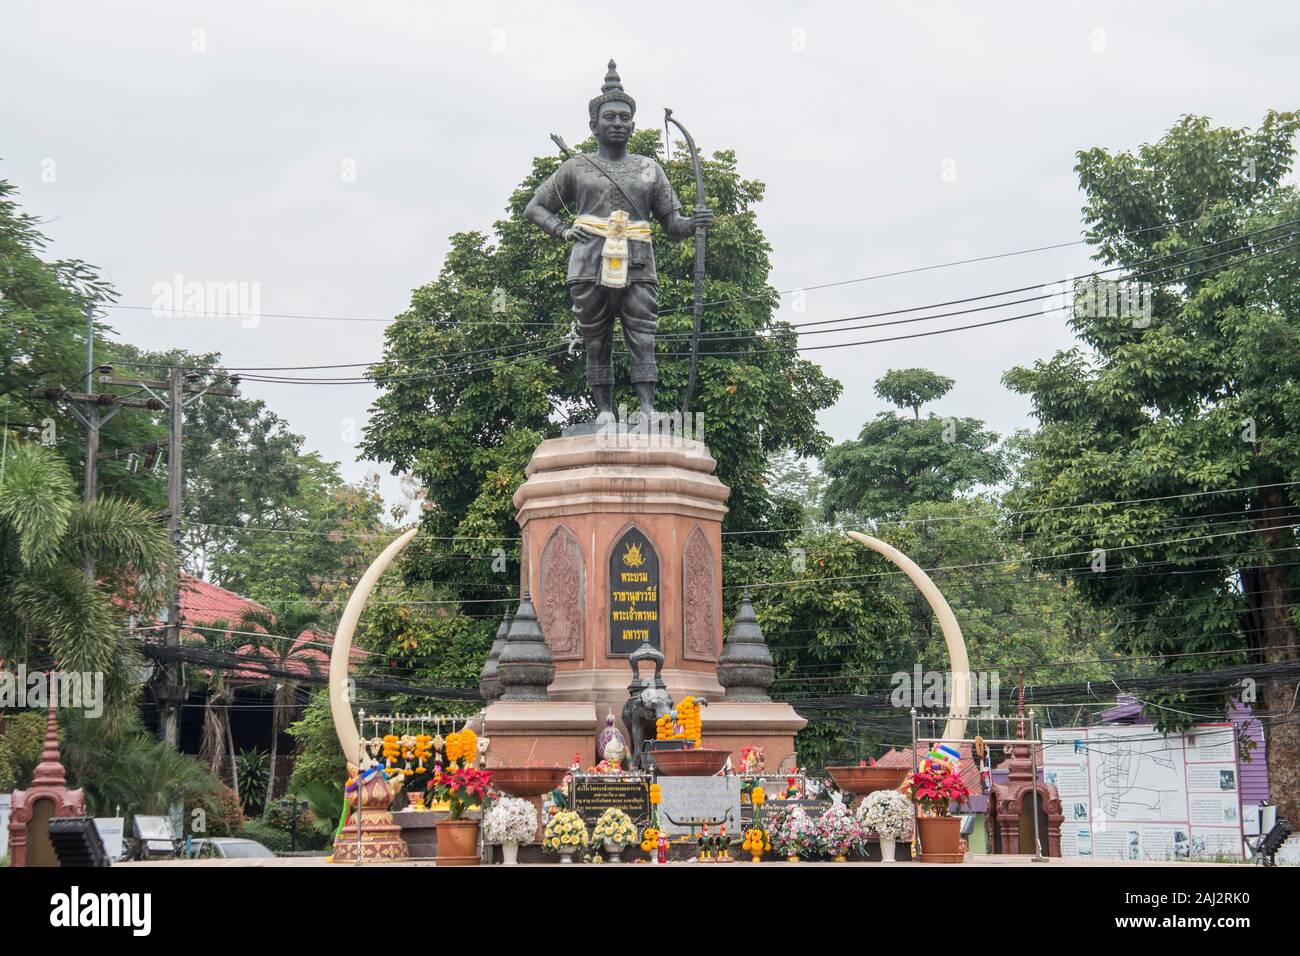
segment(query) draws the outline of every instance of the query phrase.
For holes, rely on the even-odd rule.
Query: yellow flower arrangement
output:
[[[543,846],[547,849],[558,852],[564,847],[576,847],[586,846],[588,842],[587,828],[577,813],[570,811],[562,811],[552,816],[545,827]]]
[[[382,746],[382,755],[385,759],[387,766],[391,767],[396,760],[400,759],[401,753],[401,749],[400,738],[394,734],[388,734],[383,737]]]
[[[659,805],[662,801],[662,796],[660,784],[654,783],[649,786],[649,800],[652,805]]]
[[[680,739],[692,741],[695,748],[702,747],[702,733],[701,708],[692,696],[687,696],[676,707],[676,723],[671,715],[664,715],[656,720],[656,739],[661,740],[669,740]],[[680,725],[680,732],[675,728]]]
[[[755,786],[751,792],[751,803],[756,807],[762,806],[765,802],[765,790],[760,786]]]
[[[771,846],[769,837],[763,829],[755,827],[745,831],[741,847],[742,851],[749,853],[754,862],[760,861],[764,851],[770,852]]]
[[[651,852],[657,849],[659,830],[653,827],[648,827],[643,833],[640,845],[641,849],[648,852]]]
[[[467,768],[472,766],[476,759],[477,755],[477,736],[473,730],[467,727],[460,732],[459,737],[460,749]]]
[[[460,758],[463,752],[461,741],[461,735],[458,731],[447,735],[445,742],[445,750],[449,767],[454,767],[456,763]]]
[[[592,836],[596,839],[624,845],[629,845],[636,842],[636,829],[628,815],[618,807],[609,807],[603,813],[596,823]]]

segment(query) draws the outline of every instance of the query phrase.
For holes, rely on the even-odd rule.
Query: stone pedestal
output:
[[[646,638],[665,655],[664,679],[675,701],[689,694],[719,700],[723,694],[715,674],[722,638],[721,526],[729,490],[713,474],[716,464],[703,442],[610,430],[551,439],[538,446],[527,468],[527,479],[513,496],[523,537],[524,571],[542,627],[557,669],[549,691],[552,700],[593,702],[602,717],[610,710],[619,715],[632,677],[626,657]]]
[[[752,746],[763,748],[767,772],[776,773],[792,769],[795,762],[795,736],[808,723],[788,703],[771,701],[761,702],[721,702],[704,707],[701,712],[703,739],[708,747],[731,750],[733,766],[739,767],[741,748]]]
[[[491,741],[488,770],[493,766],[524,767],[529,766],[572,766],[574,754],[578,754],[584,768],[595,763],[595,743],[598,724],[596,706],[590,702],[545,701],[498,701],[488,705],[484,719],[484,731]]]

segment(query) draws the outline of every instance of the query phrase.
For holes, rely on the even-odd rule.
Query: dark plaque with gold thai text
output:
[[[640,530],[634,527],[628,529],[617,541],[610,555],[609,586],[610,627],[609,655],[628,656],[645,641],[655,648],[661,650],[660,624],[659,563],[655,548]]]
[[[573,809],[591,829],[607,808],[615,807],[626,812],[639,831],[649,824],[650,810],[648,781],[644,778],[634,777],[618,777],[575,774],[573,781]]]

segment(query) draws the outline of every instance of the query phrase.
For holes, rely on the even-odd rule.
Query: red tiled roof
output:
[[[198,628],[220,622],[237,631],[241,629],[244,616],[250,612],[267,610],[265,606],[228,590],[183,573],[180,592],[180,615],[182,623]],[[333,635],[319,630],[311,629],[302,632],[294,641],[294,653],[283,663],[286,669],[305,677],[310,675],[309,661],[319,674],[326,675],[329,664],[329,649],[332,645]],[[261,680],[270,679],[264,670],[255,666],[248,669],[230,671],[229,676],[236,679]],[[237,653],[255,660],[263,655],[258,650],[244,646]],[[354,645],[350,655],[353,662],[364,656],[364,652]],[[190,631],[190,637],[200,637],[203,631]]]

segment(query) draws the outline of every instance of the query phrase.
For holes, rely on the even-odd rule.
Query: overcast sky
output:
[[[645,126],[662,126],[662,106],[671,106],[705,150],[735,148],[742,174],[768,184],[759,221],[773,247],[773,285],[783,290],[1079,239],[1081,230],[1073,154],[1083,148],[1131,149],[1157,138],[1184,113],[1207,114],[1219,125],[1256,126],[1266,110],[1300,107],[1300,4],[1279,3],[495,3],[5,2],[0,15],[0,176],[16,183],[25,209],[46,219],[54,254],[96,263],[121,293],[109,321],[119,336],[142,347],[218,351],[231,366],[364,362],[380,356],[385,321],[405,307],[411,290],[436,276],[452,232],[489,227],[554,130],[573,143],[586,135],[586,107],[613,56]],[[853,436],[881,406],[870,386],[888,368],[925,365],[958,381],[936,412],[982,417],[1003,433],[1030,423],[1026,402],[1000,385],[1001,373],[1072,343],[1062,319],[1042,318],[905,342],[808,353],[844,384],[844,395],[821,423],[837,441]],[[911,306],[1061,279],[1090,269],[1086,247],[1072,248],[808,292],[801,314],[787,295],[783,316],[803,322]],[[355,443],[375,394],[373,387],[245,384],[353,479],[376,466],[356,461]],[[360,321],[153,316],[155,285],[185,282],[238,282],[259,291],[261,312],[348,318]],[[843,342],[890,333],[862,331],[838,336]]]

